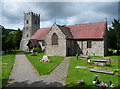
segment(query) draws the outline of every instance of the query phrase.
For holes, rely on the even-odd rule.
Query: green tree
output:
[[[2,34],[2,50],[4,50],[6,52],[8,49],[9,51],[13,49],[19,49],[19,45],[20,45],[21,37],[22,37],[22,31],[20,31],[19,27],[18,30],[9,30],[9,33],[8,30],[5,29],[3,29],[5,32],[4,32],[5,34]],[[5,30],[6,30],[6,31]],[[7,31],[7,32],[6,32]]]
[[[22,31],[20,31],[19,27],[18,29],[15,33],[13,38],[13,42],[15,46],[14,45],[15,49],[19,49],[21,39],[22,35]]]
[[[109,48],[115,49],[118,50],[120,49],[120,20],[113,19],[115,20],[112,22],[112,27],[109,28],[108,35]]]

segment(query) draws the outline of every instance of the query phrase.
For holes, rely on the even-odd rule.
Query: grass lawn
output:
[[[48,56],[48,59],[53,62],[40,62],[40,61],[42,58],[44,54],[45,53],[34,53],[38,55],[39,56],[30,56],[31,53],[26,53],[26,55],[29,60],[34,67],[37,71],[39,74],[40,75],[42,75],[49,74],[61,61],[65,58],[61,56]]]
[[[118,87],[118,76],[116,75],[103,74],[101,73],[90,72],[89,69],[79,69],[74,67],[79,66],[93,67],[97,67],[103,69],[109,69],[111,70],[118,69],[118,57],[120,57],[120,56],[108,56],[112,58],[111,61],[112,59],[112,66],[103,67],[102,65],[102,67],[98,66],[100,67],[93,65],[91,65],[87,64],[87,59],[82,59],[76,60],[76,57],[72,57],[70,60],[70,66],[69,64],[68,74],[66,80],[67,87],[71,88],[74,87],[72,88],[77,87],[89,87],[89,89],[91,88],[93,89],[97,89],[97,87],[93,85],[92,81],[94,80],[94,77],[92,76],[97,75],[101,76],[99,78],[100,81],[106,82],[109,86],[109,81],[112,81],[115,87]],[[77,84],[78,79],[79,80],[84,80],[86,84],[85,85],[81,85]],[[102,59],[102,57],[90,57],[93,58],[97,59]]]
[[[0,57],[0,65],[2,68],[2,70],[0,70],[0,74],[1,72],[2,74],[1,78],[2,82],[3,87],[6,83],[9,77],[9,75],[11,71],[14,61],[16,53],[21,51],[12,51],[11,53],[7,54],[4,55]],[[3,63],[8,63],[6,64],[1,64]]]

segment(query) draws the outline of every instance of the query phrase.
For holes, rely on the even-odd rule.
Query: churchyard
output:
[[[120,71],[118,67],[119,59],[120,56],[114,55],[112,56],[106,56],[111,58],[111,66],[100,66],[89,64],[87,59],[85,57],[84,59],[78,58],[78,61],[76,56],[74,56],[70,58],[70,62],[66,79],[66,85],[67,88],[84,87],[89,87],[93,89],[96,89],[97,86],[93,84],[94,76],[94,75],[98,75],[99,76],[99,80],[104,82],[107,83],[108,87],[110,85],[109,83],[111,80],[114,85],[114,87],[118,87],[118,82],[119,84],[118,77],[119,79],[118,74]],[[31,52],[26,52],[25,54],[30,62],[38,73],[40,75],[45,75],[50,73],[55,67],[61,63],[64,58],[65,57],[59,56],[48,56],[48,60],[49,58],[50,62],[40,62],[44,55],[44,53],[34,53],[38,56],[30,56],[31,54]],[[2,67],[2,71],[1,70],[0,72],[2,72],[2,80],[2,84],[5,85],[7,81],[9,76],[14,62],[15,54],[20,51],[15,51],[15,52],[8,54],[2,56],[2,59],[0,59],[1,63],[0,61]],[[114,74],[108,74],[92,72],[89,70],[92,68],[102,69],[107,71],[108,70],[114,71]],[[89,59],[98,60],[106,60],[102,57],[94,56],[90,56]],[[77,82],[78,80],[82,80],[86,83],[84,84],[78,84]]]
[[[118,68],[118,59],[120,56],[107,56],[107,57],[112,59],[110,59],[111,61],[111,65],[105,66],[99,66],[91,64],[89,64],[87,59],[78,58],[78,61],[76,56],[72,57],[71,57],[68,71],[66,79],[66,82],[67,88],[82,87],[87,87],[85,88],[89,87],[93,89],[96,89],[97,86],[93,84],[94,76],[95,75],[99,75],[99,78],[100,82],[103,82],[107,83],[108,87],[110,85],[110,81],[112,81],[114,85],[114,87],[118,87],[118,74],[120,70]],[[40,62],[40,58],[41,60],[44,54],[45,53],[34,53],[39,56],[30,56],[31,53],[27,53],[26,55],[29,60],[32,64],[39,74],[39,75],[43,75],[48,74],[62,61],[64,57],[57,56],[49,57],[47,58],[51,60],[51,62],[46,63]],[[94,68],[99,69],[100,69],[108,71],[114,71],[114,72],[113,76],[112,74],[108,74],[92,72],[89,70]],[[108,60],[103,57],[95,56],[90,56],[89,59],[96,60]],[[82,80],[86,83],[84,84],[78,84],[77,82],[78,80]],[[77,66],[81,66],[81,68],[76,68]]]
[[[110,84],[110,82],[111,80],[114,85],[114,87],[118,87],[118,82],[119,84],[118,78],[119,78],[117,74],[120,72],[119,68],[118,70],[118,66],[119,58],[120,56],[109,56],[107,57],[111,57],[111,66],[98,66],[90,64],[87,61],[87,59],[78,59],[78,61],[76,57],[72,57],[70,60],[70,66],[69,64],[68,74],[66,80],[67,87],[71,88],[71,87],[75,88],[73,87],[89,87],[93,89],[96,89],[97,86],[93,84],[94,76],[94,75],[98,75],[99,77],[99,79],[102,83],[102,81],[106,83],[107,83],[108,87]],[[91,68],[102,69],[107,71],[109,70],[114,71],[114,75],[101,73],[91,72],[90,70]],[[91,56],[90,59],[100,60],[101,59],[105,60],[104,58],[100,57]],[[82,80],[86,83],[84,84],[78,84],[77,82],[78,80]]]

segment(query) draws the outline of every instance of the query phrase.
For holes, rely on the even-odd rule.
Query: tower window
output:
[[[91,48],[92,44],[91,40],[88,40],[87,43],[87,48]]]
[[[55,32],[52,36],[52,45],[58,45],[58,37],[56,33]]]
[[[27,19],[26,22],[27,25],[29,23]]]
[[[28,33],[27,36],[28,38]]]

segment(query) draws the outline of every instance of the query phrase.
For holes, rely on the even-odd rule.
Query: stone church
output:
[[[20,48],[21,50],[25,50],[27,51],[34,48],[39,48],[39,51],[42,52],[44,51],[46,56],[70,56],[78,54],[82,54],[90,56],[105,56],[107,53],[107,23],[106,21],[93,23],[89,23],[72,25],[64,25],[62,26],[55,23],[50,27],[46,28],[40,28],[40,15],[32,12],[27,12],[29,13],[24,13],[24,24],[22,40],[21,39]]]

